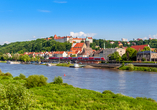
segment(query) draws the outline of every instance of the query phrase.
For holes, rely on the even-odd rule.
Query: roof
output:
[[[84,43],[77,43],[69,50],[76,51],[82,51],[82,50]]]
[[[143,50],[145,46],[150,46],[148,44],[146,45],[135,45],[130,47],[133,48],[137,50],[137,51],[142,50]]]
[[[53,52],[53,54],[63,54],[65,52],[63,51],[57,51]]]
[[[141,54],[146,53],[155,53],[157,52],[149,51],[141,51],[143,52],[137,52],[139,53],[143,53]]]

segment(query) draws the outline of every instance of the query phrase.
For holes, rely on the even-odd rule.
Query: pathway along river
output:
[[[143,97],[152,98],[156,100],[157,102],[157,73],[150,72],[128,71],[123,71],[104,69],[95,69],[75,68],[61,67],[53,66],[49,67],[44,65],[34,65],[12,64],[13,65],[8,64],[0,63],[0,69],[4,72],[10,72],[14,77],[20,75],[18,74],[23,73],[27,77],[30,75],[37,74],[41,74],[47,77],[48,77],[48,82],[52,82],[54,77],[57,76],[62,76],[64,84],[65,83],[67,83],[72,85],[75,87],[83,88],[92,90],[102,92],[105,90],[110,90],[115,93],[120,93],[128,96],[137,97]],[[63,75],[65,74],[66,76]]]

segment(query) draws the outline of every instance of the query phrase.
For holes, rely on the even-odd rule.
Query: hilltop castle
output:
[[[68,42],[73,43],[71,42],[81,43],[79,42],[84,41],[84,43],[86,38],[77,38],[79,37],[74,38],[71,36],[67,36],[59,37],[56,35],[54,35],[54,40],[60,42]],[[90,43],[93,43],[93,41],[92,37],[88,37]]]

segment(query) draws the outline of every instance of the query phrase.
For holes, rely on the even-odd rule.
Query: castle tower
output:
[[[90,48],[90,43],[88,37],[86,37],[85,42],[87,48]]]

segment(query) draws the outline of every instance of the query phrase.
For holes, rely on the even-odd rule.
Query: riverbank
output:
[[[25,95],[32,98],[28,100],[29,102],[29,109],[37,109],[35,110],[44,109],[85,109],[83,110],[90,109],[136,109],[134,110],[139,109],[157,109],[157,103],[153,99],[147,98],[142,98],[140,97],[134,98],[122,95],[123,94],[115,94],[112,92],[107,90],[103,92],[102,93],[91,90],[83,89],[75,87],[72,86],[65,83],[61,84],[47,83],[46,85],[39,87],[33,87],[29,89],[25,88],[25,84],[27,80],[27,78],[22,79],[20,78],[14,78],[6,76],[5,77],[1,76],[0,79],[0,86],[2,87],[4,86],[8,88],[10,87],[13,88],[11,87],[15,88],[10,90],[14,91],[14,95],[9,98],[11,98],[19,94],[19,92],[17,88],[22,87],[20,88],[24,88],[25,92],[28,92],[28,93],[23,94]],[[0,98],[0,102],[2,102],[1,109],[3,104],[5,104],[6,105],[10,103],[2,103],[4,102],[4,98]],[[24,100],[26,101],[21,104],[25,104],[27,100]],[[0,94],[2,89],[3,91],[3,88],[1,88],[0,92]],[[23,97],[26,98],[28,97]],[[14,106],[16,105],[11,105]]]
[[[55,66],[61,66],[66,67],[73,66],[73,64],[65,63],[60,63]]]
[[[157,68],[155,67],[140,67],[136,66],[129,64],[131,65],[122,66],[119,68],[117,69],[121,70],[125,70],[138,71],[144,71],[153,72],[157,72]]]
[[[0,61],[0,63],[7,63],[7,61]]]

